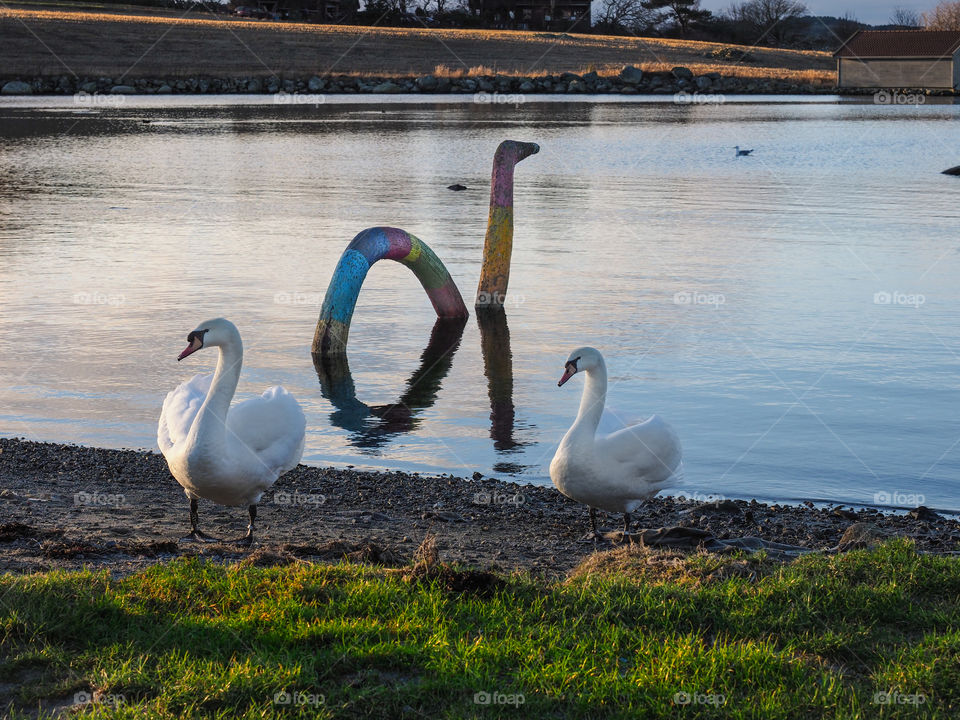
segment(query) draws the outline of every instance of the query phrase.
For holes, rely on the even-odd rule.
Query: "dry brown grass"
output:
[[[540,75],[594,70],[612,72],[629,63],[652,70],[680,65],[739,76],[804,80],[804,72],[815,78],[826,78],[834,64],[827,53],[759,48],[749,50],[756,60],[749,66],[712,59],[711,52],[723,45],[702,42],[628,37],[488,30],[357,27],[257,21],[195,13],[177,17],[146,12],[140,14],[0,8],[0,71],[5,75],[60,75],[126,77],[246,76],[330,74],[381,76],[414,76],[438,71],[450,77],[479,74]]]
[[[781,565],[763,556],[743,557],[700,552],[691,554],[651,548],[640,544],[633,544],[590,555],[569,573],[566,583],[579,582],[595,579],[622,579],[647,585],[677,584],[694,587],[735,577],[745,578],[754,581],[775,571]]]

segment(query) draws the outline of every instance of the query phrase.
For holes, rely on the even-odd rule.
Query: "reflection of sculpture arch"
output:
[[[451,368],[453,357],[459,345],[467,318],[437,319],[432,331],[429,342],[421,355],[419,368],[407,379],[405,392],[395,404],[373,406],[365,404],[357,398],[355,386],[346,355],[314,356],[314,363],[321,386],[321,394],[336,408],[329,418],[334,425],[352,432],[351,443],[362,448],[378,448],[387,442],[391,436],[415,430],[419,422],[418,413],[434,404],[442,382]]]
[[[442,262],[425,243],[403,230],[387,227],[374,227],[363,231],[354,238],[341,256],[325,295],[312,346],[312,353],[324,356],[345,354],[350,324],[362,284],[370,267],[380,259],[396,260],[410,268],[423,286],[439,318],[465,318],[469,315],[459,291]]]

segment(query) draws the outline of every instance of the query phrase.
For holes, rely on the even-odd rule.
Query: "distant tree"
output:
[[[794,33],[794,21],[806,15],[808,11],[804,3],[794,0],[747,0],[740,3],[735,3],[724,13],[728,19],[745,30],[752,36],[751,42],[760,42],[765,39],[772,44],[781,44]]]
[[[931,11],[922,15],[922,22],[925,28],[929,30],[960,30],[960,2],[942,2]]]
[[[704,23],[712,18],[712,12],[700,8],[700,0],[644,0],[642,4],[643,8],[650,11],[661,13],[661,18],[673,21],[681,37],[685,37],[694,26]]]
[[[859,22],[853,14],[846,12],[843,17],[838,18],[833,27],[833,32],[839,40],[844,41],[850,37],[853,33],[866,27],[864,24]]]
[[[594,27],[602,31],[613,32],[630,32],[638,34],[643,34],[652,30],[661,19],[661,15],[655,11],[645,7],[643,0],[602,0],[595,11],[593,21]]]
[[[913,10],[897,6],[894,9],[889,19],[890,24],[896,26],[906,28],[913,28],[921,26],[921,20],[919,14]]]

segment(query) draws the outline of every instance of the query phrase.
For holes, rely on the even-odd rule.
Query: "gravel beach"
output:
[[[283,477],[261,501],[254,547],[245,550],[228,543],[197,544],[177,542],[189,530],[188,502],[158,452],[102,449],[0,438],[0,571],[22,573],[54,569],[107,568],[119,576],[178,556],[199,555],[223,560],[283,556],[312,561],[356,560],[396,565],[406,564],[425,537],[434,534],[442,560],[502,571],[523,570],[549,577],[561,577],[593,552],[619,546],[621,517],[599,513],[601,525],[610,531],[608,541],[598,544],[585,539],[589,524],[587,508],[567,499],[552,488],[515,484],[475,475],[471,478],[300,466]],[[960,549],[960,521],[921,508],[906,514],[882,513],[874,509],[771,505],[742,500],[705,503],[658,496],[634,514],[636,529],[695,528],[722,540],[749,537],[819,550],[849,549],[865,538],[912,537],[920,551],[954,552]],[[201,528],[218,538],[237,539],[245,532],[247,514],[244,508],[226,508],[200,501]]]

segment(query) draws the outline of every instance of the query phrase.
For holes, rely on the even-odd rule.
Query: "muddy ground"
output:
[[[608,540],[598,545],[584,539],[589,526],[587,509],[551,489],[503,482],[477,475],[469,478],[300,466],[280,479],[261,501],[254,548],[244,550],[228,542],[207,544],[177,542],[189,531],[188,502],[159,454],[0,439],[0,572],[25,573],[52,569],[107,568],[119,576],[174,557],[200,554],[225,560],[278,553],[315,561],[360,560],[393,565],[406,564],[426,535],[435,534],[441,558],[487,569],[526,570],[545,576],[562,576],[596,549],[611,549],[620,542],[621,517],[600,513],[601,525],[610,531]],[[665,497],[654,499],[635,514],[635,530],[669,527],[698,528],[720,538],[760,537],[764,540],[822,550],[837,548],[850,525],[864,522],[871,535],[912,537],[921,551],[948,552],[960,550],[960,522],[922,509],[906,515],[843,507],[779,506],[741,500],[707,504]],[[244,508],[226,508],[200,501],[201,528],[218,538],[237,539],[245,532],[247,514]]]

